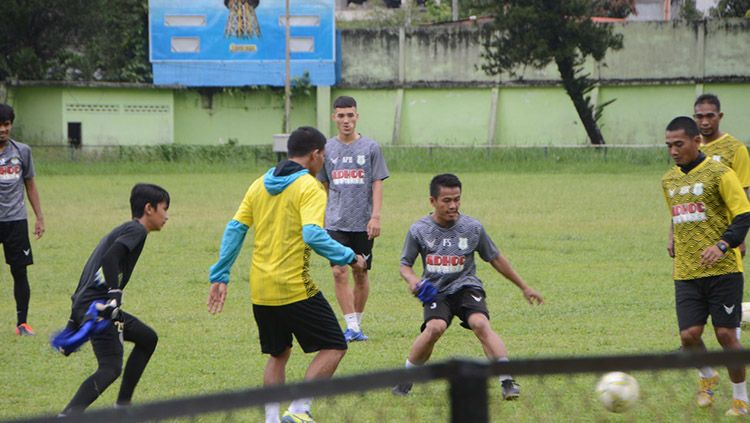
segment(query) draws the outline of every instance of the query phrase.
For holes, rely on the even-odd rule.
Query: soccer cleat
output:
[[[361,331],[358,332],[351,329],[347,329],[344,333],[344,336],[347,343],[352,342],[360,341],[364,341],[368,340],[368,337]]]
[[[281,419],[281,423],[315,423],[310,413],[311,412],[293,413],[289,412],[291,411],[286,411]]]
[[[709,407],[713,404],[714,400],[715,390],[718,385],[718,374],[716,374],[709,378],[700,378],[699,383],[699,390],[696,397],[696,401],[698,406],[704,408]]]
[[[518,399],[520,395],[520,386],[512,379],[506,379],[501,382],[502,392],[502,396],[504,400],[508,400],[509,401]]]
[[[734,399],[732,403],[732,407],[724,414],[727,416],[747,416],[750,412],[750,406],[747,402],[738,399]]]
[[[399,384],[392,388],[392,393],[399,396],[404,396],[408,395],[414,385],[411,383],[401,383],[403,384]]]
[[[31,327],[31,326],[26,323],[22,323],[16,327],[15,333],[20,336],[33,336],[36,334],[35,333]]]

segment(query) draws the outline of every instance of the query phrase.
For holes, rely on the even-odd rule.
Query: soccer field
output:
[[[21,339],[12,333],[15,314],[11,279],[7,266],[1,266],[0,317],[0,419],[59,412],[96,365],[89,346],[67,358],[49,349],[48,335],[66,323],[72,293],[84,262],[102,235],[129,218],[128,191],[136,181],[162,184],[172,195],[169,221],[161,233],[151,233],[124,297],[124,309],[151,325],[160,335],[159,345],[135,393],[136,403],[259,386],[266,358],[261,355],[249,301],[248,275],[251,231],[233,271],[227,303],[221,316],[206,313],[207,269],[216,260],[222,232],[252,180],[262,173],[258,168],[246,171],[124,173],[117,175],[94,173],[44,175],[37,177],[48,230],[43,239],[33,242],[35,264],[29,271],[32,293],[29,321],[39,336]],[[511,358],[675,351],[678,344],[670,261],[665,248],[669,220],[658,183],[668,164],[629,168],[624,164],[619,172],[550,171],[546,172],[456,172],[463,182],[462,212],[482,221],[491,237],[526,281],[543,295],[547,304],[537,307],[527,305],[519,291],[480,260],[477,272],[485,283],[493,326],[508,344]],[[376,240],[369,301],[362,325],[370,341],[352,344],[336,375],[355,374],[379,369],[400,368],[421,323],[421,305],[408,292],[398,272],[401,247],[408,225],[430,211],[427,186],[433,174],[395,171],[386,182],[381,237]],[[563,397],[579,398],[572,404],[591,404],[595,377],[578,379],[572,392],[564,378],[550,378],[544,381],[519,378],[523,391],[519,403],[502,404],[496,382],[491,381],[492,415],[534,420],[549,418],[567,420],[554,411]],[[398,399],[383,391],[336,400],[336,407],[375,418],[378,409],[393,408],[386,421],[423,421],[434,412],[445,417],[446,403],[442,383],[416,388],[412,396]],[[651,378],[643,393],[655,408],[662,389],[667,389],[671,399],[689,408],[695,381],[692,371],[663,378]],[[456,357],[484,357],[477,339],[454,322],[435,349],[432,361]],[[313,276],[344,324],[335,299],[328,263],[317,255],[313,260]],[[288,368],[287,381],[299,381],[311,358],[295,347]],[[342,421],[330,402],[320,401],[313,405],[318,421]],[[119,380],[92,407],[111,407],[119,388]],[[717,402],[721,411],[729,406],[730,388],[722,371],[723,394]],[[659,410],[660,418],[683,418],[685,411]],[[709,349],[718,348],[713,336],[704,336]],[[637,415],[649,416],[649,408]],[[367,417],[355,421],[375,421]]]

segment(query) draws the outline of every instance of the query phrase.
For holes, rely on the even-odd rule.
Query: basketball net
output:
[[[229,13],[225,29],[225,37],[249,38],[262,36],[255,11],[255,7],[252,3],[256,5],[260,2],[256,0],[229,0],[224,2],[229,11]]]

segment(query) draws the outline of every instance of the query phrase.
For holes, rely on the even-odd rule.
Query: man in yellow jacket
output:
[[[285,367],[291,354],[292,336],[296,337],[304,353],[318,352],[305,373],[305,380],[324,379],[332,376],[345,353],[347,345],[333,310],[311,277],[309,270],[312,250],[338,265],[350,265],[360,270],[366,267],[365,259],[331,238],[323,228],[326,203],[326,193],[315,177],[324,164],[325,136],[313,127],[300,127],[290,135],[287,146],[289,159],[281,162],[251,184],[233,219],[227,224],[222,241],[218,262],[211,267],[209,277],[211,284],[208,300],[208,311],[213,314],[221,312],[226,297],[230,270],[240,251],[246,232],[253,225],[255,229],[250,279],[254,317],[257,323],[262,353],[270,355],[264,374],[264,386],[283,384],[285,379]],[[279,403],[266,403],[266,422],[313,422],[310,412],[311,398],[301,398],[293,401],[279,421]]]

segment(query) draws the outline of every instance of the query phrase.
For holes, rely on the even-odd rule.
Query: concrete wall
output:
[[[523,80],[511,80],[507,75],[490,79],[479,69],[481,49],[476,28],[448,28],[434,28],[343,31],[342,36],[342,79],[338,87],[319,87],[309,95],[297,95],[292,100],[291,126],[316,125],[330,137],[336,132],[330,117],[330,102],[340,95],[352,95],[358,100],[360,116],[358,130],[385,145],[586,145],[587,138],[571,102],[559,84],[556,68],[522,70]],[[665,124],[676,115],[691,115],[693,99],[703,91],[719,94],[725,115],[721,128],[750,144],[750,21],[713,21],[691,25],[675,22],[624,23],[616,28],[625,35],[625,49],[608,55],[605,63],[587,63],[593,78],[600,78],[600,87],[592,94],[599,103],[616,99],[606,110],[600,124],[607,144],[661,144]],[[9,87],[9,100],[19,111],[14,134],[30,143],[66,143],[67,122],[82,121],[84,145],[152,144],[172,143],[214,145],[234,140],[243,145],[267,145],[283,128],[283,97],[280,89],[253,88],[224,90],[171,89],[129,85],[67,86],[54,87],[23,84]]]

